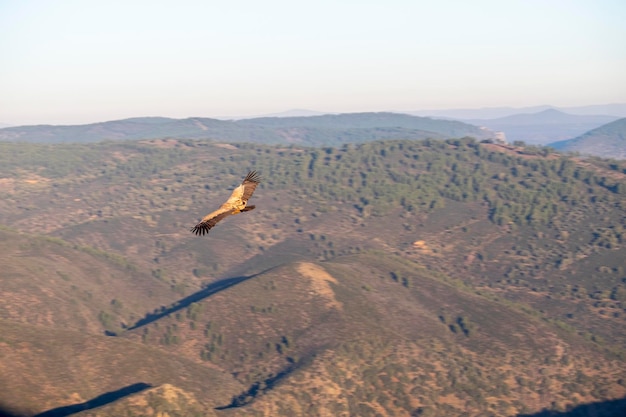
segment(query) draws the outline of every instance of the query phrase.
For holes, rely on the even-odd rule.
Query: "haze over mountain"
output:
[[[259,118],[274,117],[299,117],[320,116],[328,114],[337,114],[337,113],[317,111],[316,110],[300,109],[293,109],[275,113],[263,114],[252,116],[229,116],[215,117],[223,120],[254,119]]]
[[[517,114],[495,119],[470,119],[465,122],[480,126],[484,126],[492,130],[505,132],[507,142],[522,141],[531,144],[543,145],[560,140],[572,138],[617,119],[619,117],[603,115],[577,115],[565,113],[554,109],[547,109],[534,113]]]
[[[626,117],[601,126],[575,138],[567,140],[554,142],[548,145],[560,151],[571,152],[576,152],[587,155],[593,155],[606,158],[621,159],[626,159]]]
[[[626,117],[626,103],[614,103],[612,104],[592,105],[568,107],[561,107],[549,105],[542,105],[526,107],[495,107],[473,108],[449,109],[412,111],[404,113],[427,117],[439,117],[463,120],[482,119],[495,119],[520,114],[528,114],[537,113],[551,109],[574,115],[587,115],[614,116],[617,118]]]
[[[576,407],[604,416],[626,409],[626,344],[625,226],[626,165],[621,162],[563,157],[547,149],[482,143],[472,139],[375,141],[314,148],[297,145],[271,145],[171,139],[79,144],[0,143],[0,293],[0,413],[18,416],[83,414],[104,417],[126,415],[215,416],[374,415],[495,416],[541,415],[542,409],[561,414]],[[228,195],[248,169],[256,169],[264,177],[252,200],[257,210],[226,219],[201,239],[188,230],[211,207]]]

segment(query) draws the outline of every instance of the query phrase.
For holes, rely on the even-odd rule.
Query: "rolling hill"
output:
[[[8,141],[46,143],[88,143],[106,140],[128,140],[174,138],[205,139],[228,142],[247,142],[271,144],[295,144],[313,146],[336,146],[350,142],[361,142],[386,139],[408,139],[447,138],[469,136],[481,139],[490,137],[490,132],[462,122],[437,120],[403,114],[387,113],[355,113],[353,114],[325,115],[304,117],[270,117],[232,121],[203,118],[173,119],[157,117],[147,118],[136,118],[84,125],[68,126],[54,126],[48,125],[11,127],[0,129],[0,141]]]
[[[322,148],[173,139],[75,144],[0,143],[0,242],[1,248],[0,387],[0,414],[23,416],[68,414],[107,416],[152,414],[238,416],[348,415],[514,416],[588,409],[600,415],[607,410],[624,410],[626,343],[625,229],[626,164],[598,159],[581,160],[538,149],[482,143],[467,138],[446,140],[389,140]],[[258,210],[226,219],[202,239],[191,234],[188,228],[228,195],[248,169],[257,169],[264,178],[252,199]]]
[[[623,118],[601,126],[573,139],[551,143],[550,146],[560,151],[569,152],[576,152],[587,155],[592,155],[605,158],[622,159],[626,159],[626,118]]]

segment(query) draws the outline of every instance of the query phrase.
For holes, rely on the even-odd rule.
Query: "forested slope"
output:
[[[157,397],[171,405],[170,416],[190,410],[229,415],[512,415],[617,399],[626,396],[623,346],[626,341],[625,286],[626,166],[615,161],[569,158],[541,149],[504,146],[467,139],[385,141],[320,148],[235,144],[173,139],[81,145],[0,144],[0,219],[5,268],[0,289],[8,295],[0,313],[2,324],[13,330],[0,343],[11,358],[12,372],[29,375],[32,350],[18,351],[21,325],[31,344],[59,346],[57,360],[84,372],[131,345],[135,352],[154,352],[155,361],[191,361],[204,376],[215,370],[230,376],[224,390],[185,384],[186,367],[177,376],[160,371],[138,381],[127,376],[128,386],[139,381],[152,386],[89,411],[90,415],[116,415]],[[65,387],[67,396],[51,391],[43,405],[11,403],[10,411],[39,412],[92,399],[118,388],[97,381],[110,381],[120,369],[98,368],[84,387],[55,367],[39,377],[44,385]],[[251,202],[257,210],[228,218],[201,239],[188,231],[199,218],[220,205],[251,168],[264,177]],[[62,351],[62,345],[85,338],[98,347],[73,366],[72,350]]]

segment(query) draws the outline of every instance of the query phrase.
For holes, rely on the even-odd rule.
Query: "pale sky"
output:
[[[79,124],[142,116],[187,117],[253,116],[300,108],[328,112],[392,111],[510,106],[518,107],[548,104],[561,107],[626,102],[626,1],[622,0],[279,0],[166,1],[118,0],[0,0],[0,123],[16,125],[37,124]]]

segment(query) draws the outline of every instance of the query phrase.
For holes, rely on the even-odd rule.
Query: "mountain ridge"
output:
[[[616,159],[626,159],[626,118],[622,118],[589,131],[575,138],[551,143],[550,146],[560,151],[571,152],[578,152],[583,154]]]
[[[323,115],[300,117],[269,117],[235,120],[222,120],[198,117],[182,119],[174,119],[158,117],[136,118],[74,126],[60,126],[48,125],[0,128],[0,141],[38,142],[43,143],[74,142],[96,142],[106,140],[142,140],[159,139],[171,137],[195,139],[208,139],[229,142],[284,143],[295,143],[314,146],[335,146],[342,143],[387,139],[417,138],[416,139],[471,136],[481,139],[490,137],[489,132],[462,122],[437,120],[428,118],[396,113],[384,112],[380,113],[352,113],[333,115]]]

